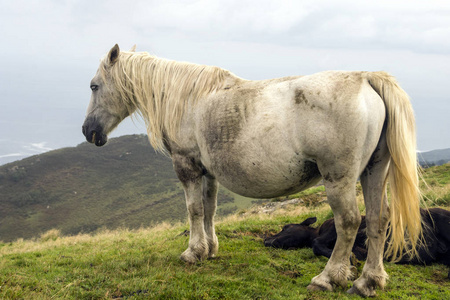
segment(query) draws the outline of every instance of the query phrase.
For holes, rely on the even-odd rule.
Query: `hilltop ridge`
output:
[[[164,221],[172,222],[185,221],[186,213],[184,193],[175,175],[170,158],[154,151],[150,146],[146,135],[130,135],[112,139],[101,149],[85,142],[75,147],[65,148],[30,157],[19,161],[0,166],[0,240],[8,241],[20,238],[30,238],[55,227],[65,234],[77,234],[81,232],[92,232],[103,227],[110,229],[121,227],[132,228],[147,226]],[[233,212],[240,208],[250,205],[252,200],[235,195],[227,191],[220,190],[218,214],[223,215]]]

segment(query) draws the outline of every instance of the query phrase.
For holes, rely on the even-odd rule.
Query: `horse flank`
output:
[[[102,60],[100,69],[104,81],[107,75],[113,83],[119,94],[120,102],[127,106],[130,115],[136,110],[142,116],[146,124],[150,143],[157,151],[165,152],[163,139],[167,138],[175,142],[177,141],[177,135],[183,115],[187,108],[188,103],[195,104],[201,98],[210,93],[223,88],[227,77],[234,76],[231,72],[214,66],[209,66],[158,58],[145,52],[126,52],[122,51],[116,64],[109,66],[106,57]]]

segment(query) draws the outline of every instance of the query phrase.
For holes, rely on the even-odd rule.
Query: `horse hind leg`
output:
[[[308,288],[310,290],[332,290],[335,285],[343,287],[347,287],[347,282],[351,275],[350,268],[349,270],[351,252],[361,220],[356,200],[356,191],[355,187],[358,175],[358,167],[354,168],[341,164],[332,167],[320,168],[322,174],[326,174],[324,177],[324,183],[327,194],[329,204],[332,209],[334,214],[337,237],[336,243],[330,258],[321,274],[313,278]]]
[[[366,209],[366,217],[367,227],[366,231],[368,239],[368,256],[361,275],[354,283],[352,288],[347,292],[358,294],[362,296],[376,296],[375,290],[377,287],[384,288],[388,276],[383,267],[383,256],[387,229],[389,218],[387,198],[385,184],[389,165],[390,157],[384,135],[380,140],[378,145],[361,177],[361,181]]]

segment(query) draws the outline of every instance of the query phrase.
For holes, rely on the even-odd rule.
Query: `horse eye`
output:
[[[92,91],[94,91],[98,90],[98,85],[91,85],[90,87]]]

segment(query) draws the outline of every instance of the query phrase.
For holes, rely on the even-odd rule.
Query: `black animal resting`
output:
[[[281,232],[271,237],[267,237],[264,242],[265,246],[278,248],[289,249],[312,247],[314,254],[324,256],[330,258],[332,252],[336,241],[337,237],[334,219],[326,220],[320,227],[314,228],[309,226],[317,221],[316,216],[308,219],[299,224],[289,224],[284,226]],[[421,209],[422,224],[424,231],[424,246],[418,248],[419,257],[410,260],[404,256],[398,263],[407,264],[422,264],[427,265],[435,262],[450,266],[450,211],[440,208],[431,208],[427,210]],[[352,250],[358,260],[365,260],[367,257],[366,238],[367,240],[365,216],[361,216],[361,224]]]

